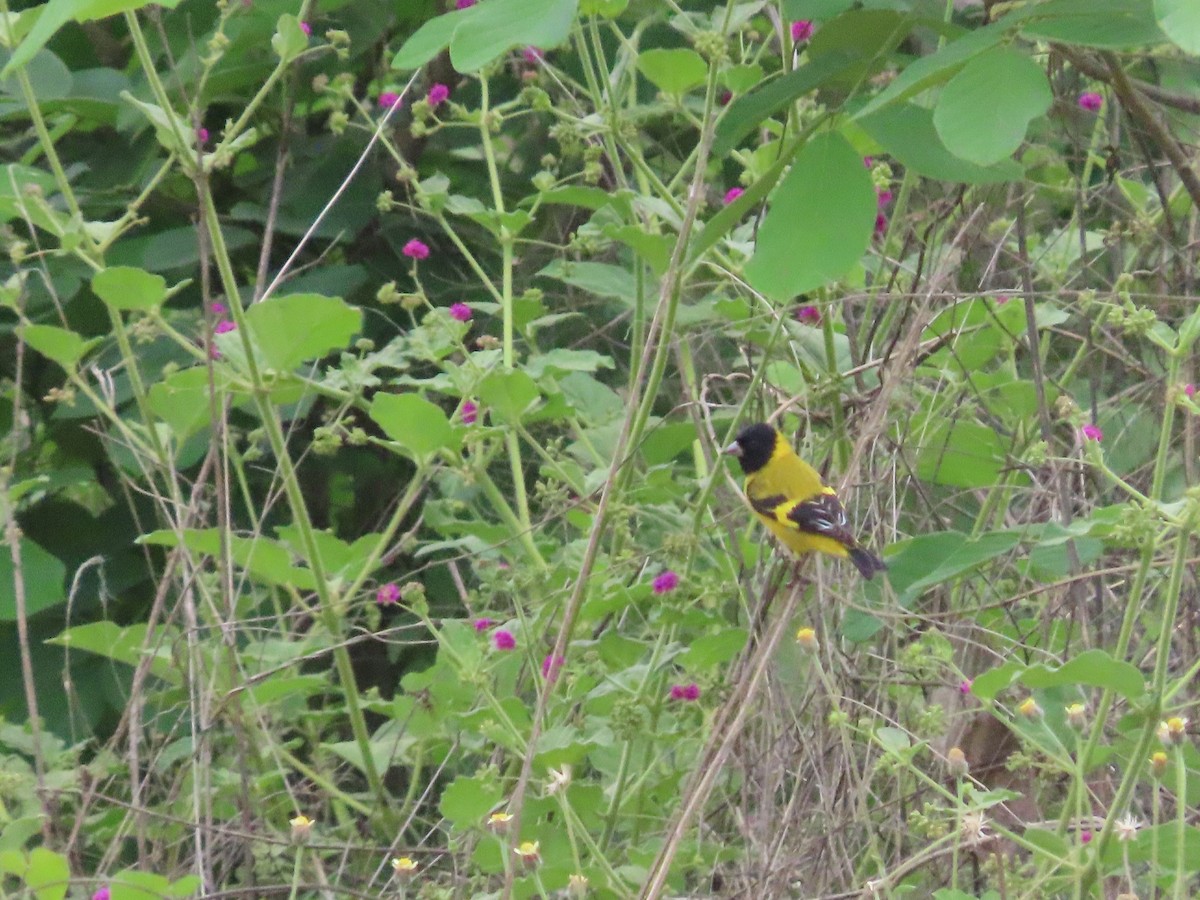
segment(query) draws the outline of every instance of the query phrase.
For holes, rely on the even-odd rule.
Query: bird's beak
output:
[[[743,450],[740,444],[735,441],[721,451],[722,453],[737,457],[741,457],[743,454]]]

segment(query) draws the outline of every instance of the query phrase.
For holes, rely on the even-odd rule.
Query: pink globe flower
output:
[[[1100,442],[1103,438],[1103,433],[1100,427],[1092,423],[1088,423],[1081,427],[1080,432],[1081,438],[1085,441],[1093,441]]]
[[[723,198],[724,205],[729,205],[735,201],[744,194],[744,189],[740,187],[733,187],[726,192]]]
[[[1091,831],[1086,829],[1081,832],[1080,837],[1081,843],[1086,844],[1091,842],[1093,836]]]
[[[814,305],[806,305],[797,309],[794,315],[797,321],[805,325],[816,326],[820,324],[822,319],[819,309]]]
[[[389,109],[400,103],[401,98],[399,94],[393,91],[385,91],[380,94],[378,98],[378,105],[382,108]]]
[[[215,315],[222,315],[227,311],[227,307],[222,303],[218,301],[213,301],[210,305],[211,312]]]
[[[402,249],[402,253],[409,258],[417,260],[423,260],[428,258],[430,254],[430,250],[428,246],[420,240],[413,238],[406,243]]]
[[[698,685],[694,682],[686,685],[675,685],[670,688],[670,699],[677,701],[686,701],[690,702],[699,699],[701,691]]]
[[[93,893],[92,900],[110,900],[110,888],[107,886],[103,886]]]
[[[229,320],[223,320],[214,325],[214,334],[224,334],[232,331],[236,329],[236,326],[234,322]]]
[[[445,84],[439,83],[434,83],[430,88],[427,96],[427,100],[431,106],[435,107],[446,101],[450,94],[450,90]]]
[[[554,681],[565,662],[564,658],[560,655],[551,654],[546,656],[542,663],[541,670],[542,676]]]
[[[476,423],[478,415],[478,406],[470,400],[465,400],[460,407],[460,417],[462,422],[468,426]]]
[[[456,9],[463,10],[476,5],[477,0],[456,0]]]
[[[1190,398],[1195,396],[1196,392],[1196,386],[1192,383],[1188,383],[1184,385],[1183,391],[1185,395]]]
[[[1103,104],[1103,96],[1096,92],[1084,92],[1079,95],[1077,102],[1080,108],[1086,111],[1095,112],[1099,111]]]
[[[380,607],[398,604],[401,596],[399,586],[394,583],[387,583],[378,589],[376,595],[376,602]]]
[[[299,26],[306,36],[311,36],[312,32],[311,25],[307,22],[303,21],[299,23]]]
[[[730,103],[734,96],[731,90],[723,90],[718,98],[719,105],[726,106]]]
[[[870,170],[873,166],[874,161],[872,156],[864,156],[863,159],[864,167]]]
[[[994,301],[997,306],[1001,306],[1007,304],[1011,298],[1006,295],[997,295],[994,297]]]
[[[530,64],[536,64],[544,58],[544,54],[542,50],[534,46],[527,46],[522,51],[522,56],[525,61]]]
[[[958,687],[960,694],[966,695],[971,693],[972,687],[972,680],[963,680]]]
[[[210,136],[209,131],[202,126],[196,129],[196,136],[198,144],[202,146],[208,143]]]
[[[812,21],[807,20],[800,20],[791,22],[790,29],[791,35],[793,42],[798,43],[807,41],[812,37],[814,29]]]
[[[462,322],[467,322],[471,320],[472,316],[472,310],[467,304],[460,302],[452,304],[449,310],[450,316],[457,321]]]
[[[882,189],[877,191],[877,205],[881,208],[892,202],[893,198],[893,192],[887,189]]]
[[[882,236],[887,232],[888,222],[887,216],[883,213],[879,212],[876,217],[874,227],[874,234],[877,236]]]
[[[662,595],[675,589],[678,585],[680,580],[678,575],[669,569],[657,574],[652,583],[653,592],[657,595]]]
[[[474,621],[473,626],[477,633],[481,633],[487,631],[494,623],[490,618],[482,617],[484,618],[479,618]]]
[[[512,633],[507,630],[502,629],[496,631],[493,635],[493,644],[496,649],[502,651],[513,650],[516,646],[515,638]]]

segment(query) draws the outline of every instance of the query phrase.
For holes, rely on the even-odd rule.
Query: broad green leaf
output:
[[[599,296],[619,299],[626,303],[631,303],[636,293],[636,282],[634,276],[628,269],[605,263],[554,260],[539,272],[541,276],[550,277]]]
[[[917,476],[932,483],[977,489],[994,485],[1007,462],[1005,447],[995,429],[964,418],[945,417],[933,414],[917,421],[911,434],[919,439],[916,463]]]
[[[170,883],[167,878],[156,873],[127,869],[113,875],[109,878],[110,900],[160,900],[165,896],[170,896]]]
[[[1022,35],[1031,38],[1117,50],[1136,48],[1165,42],[1166,38],[1159,28],[1152,0],[1053,0],[1027,8],[1021,17],[1029,20],[1021,27]],[[1190,0],[1180,0],[1184,5]]]
[[[976,538],[953,531],[926,534],[892,545],[893,552],[888,555],[888,580],[899,596],[901,605],[907,608],[928,587],[954,579],[997,557],[1007,554],[1019,543],[1021,536],[1017,531],[988,532]]]
[[[877,203],[873,183],[858,154],[840,134],[826,133],[813,137],[798,153],[791,170],[778,187],[759,232],[754,255],[745,267],[746,277],[752,286],[781,303],[840,277],[861,259],[873,232]]]
[[[425,462],[442,449],[456,449],[459,444],[459,439],[442,409],[424,398],[412,393],[401,394],[377,393],[372,402],[369,414],[389,438],[410,454],[419,462]]]
[[[148,405],[152,412],[168,424],[177,442],[181,443],[201,428],[209,425],[213,406],[210,400],[210,391],[215,390],[217,395],[216,408],[220,410],[224,393],[220,380],[220,370],[216,370],[217,383],[210,388],[209,371],[206,366],[193,366],[173,373],[150,386],[148,393]],[[246,398],[242,398],[241,403],[247,402]]]
[[[853,55],[846,53],[829,53],[807,63],[784,76],[770,81],[748,94],[735,100],[720,117],[714,138],[712,152],[714,158],[724,157],[732,150],[765,119],[786,108],[799,97],[809,93],[845,71],[856,60]]]
[[[67,858],[44,847],[37,847],[30,852],[28,866],[24,878],[26,887],[31,890],[36,900],[63,900],[67,893],[71,877],[70,867]]]
[[[107,268],[97,273],[92,280],[92,288],[95,294],[110,306],[119,310],[150,310],[159,307],[166,299],[166,283],[163,277],[137,268],[120,266]]]
[[[889,726],[879,727],[875,732],[875,738],[885,750],[893,754],[900,754],[912,747],[910,735],[902,729]]]
[[[878,111],[869,117],[859,120],[859,125],[890,154],[915,173],[931,179],[970,184],[985,184],[1016,180],[1022,177],[1022,167],[1013,160],[1003,160],[991,166],[980,166],[952,154],[943,144],[934,124],[932,111],[909,103],[895,103]]]
[[[763,78],[763,68],[756,64],[740,64],[731,66],[721,71],[720,76],[720,81],[727,89],[736,94],[743,94],[760,84]]]
[[[255,343],[262,352],[268,366],[282,372],[290,371],[304,361],[324,356],[332,351],[346,347],[362,326],[362,312],[339,298],[313,294],[295,294],[274,297],[251,306],[246,312],[246,318]]]
[[[312,572],[308,569],[294,565],[291,554],[276,541],[264,536],[249,537],[240,535],[229,535],[228,540],[230,554],[234,562],[258,581],[271,585],[292,586],[305,590],[315,590],[316,583]],[[182,535],[182,543],[192,551],[216,558],[221,552],[221,531],[216,528],[201,529],[185,529]],[[144,536],[137,542],[159,546],[174,547],[181,543],[179,534],[169,530],[160,530]]]
[[[808,45],[808,57],[814,61],[826,55],[851,56],[855,62],[839,73],[834,80],[841,86],[851,88],[881,68],[915,24],[915,17],[902,15],[892,10],[872,10],[856,9],[841,14],[818,29]]]
[[[448,46],[452,64],[459,73],[472,73],[515,47],[533,46],[543,49],[552,48],[566,40],[575,22],[578,0],[489,0],[463,10],[456,10],[426,22],[402,47],[393,59],[392,68],[405,70],[419,68]]]
[[[494,415],[507,422],[517,422],[540,398],[539,389],[529,374],[521,370],[497,370],[488,374],[479,384],[478,395],[487,409]]]
[[[1082,685],[1113,690],[1129,700],[1136,701],[1145,694],[1145,679],[1141,672],[1130,663],[1113,658],[1106,650],[1092,649],[1081,653],[1060,666],[1041,664],[1027,665],[1017,660],[1011,660],[981,674],[972,681],[972,692],[983,699],[993,699],[1003,690],[1017,683],[1036,689],[1064,686]]]
[[[297,57],[308,47],[309,37],[302,28],[296,16],[291,14],[283,14],[278,19],[275,33],[272,37],[271,42],[272,47],[276,54],[282,61],[287,62]]]
[[[575,350],[564,348],[556,348],[546,353],[531,355],[523,369],[526,374],[535,379],[541,378],[547,372],[564,374],[571,371],[582,372],[594,372],[601,368],[614,368],[613,358],[598,353],[592,350]]]
[[[687,649],[675,661],[689,670],[710,668],[720,665],[734,658],[745,645],[748,635],[745,629],[730,628],[717,633],[703,635],[691,641]]]
[[[1009,49],[994,49],[976,57],[964,66],[944,88],[933,114],[933,123],[947,149],[955,155],[979,165],[989,165],[1011,156],[1023,141],[1030,122],[1048,109],[1053,98],[1044,70],[1025,54]]]
[[[458,830],[471,830],[485,825],[488,815],[498,808],[503,795],[498,779],[486,777],[464,777],[460,776],[445,788],[440,797],[439,810]]]
[[[27,616],[32,616],[45,609],[64,603],[66,599],[65,581],[66,567],[58,558],[28,538],[22,537],[20,541],[21,568],[25,593],[25,612]],[[11,548],[6,544],[0,546],[0,622],[15,622],[17,617],[13,562]]]
[[[648,80],[665,93],[680,95],[703,83],[706,77],[708,68],[703,58],[693,50],[682,48],[670,49],[656,48],[643,51],[637,56],[637,68]]]
[[[47,642],[72,651],[84,651],[131,667],[136,666],[146,652],[144,648],[147,628],[143,623],[124,627],[110,621],[102,620],[69,628]],[[150,666],[150,672],[167,683],[178,684],[182,681],[180,671],[171,657],[171,640],[160,641]]]
[[[50,0],[42,9],[37,21],[17,47],[12,57],[0,72],[0,77],[8,77],[13,71],[29,62],[37,51],[42,48],[57,31],[69,21],[85,22],[152,5],[173,9],[181,0],[87,0]]]
[[[100,338],[85,339],[72,331],[55,326],[33,324],[20,327],[19,334],[27,344],[39,353],[57,363],[65,370],[72,371],[78,362],[95,346],[101,342]]]
[[[1200,4],[1194,0],[1155,0],[1154,9],[1159,28],[1179,47],[1191,55],[1200,55]]]
[[[584,16],[597,15],[605,18],[614,19],[624,12],[630,0],[580,0],[580,13]]]

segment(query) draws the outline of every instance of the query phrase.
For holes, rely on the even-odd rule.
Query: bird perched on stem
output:
[[[745,475],[744,491],[755,514],[789,549],[798,554],[815,551],[850,560],[865,578],[869,579],[887,567],[878,556],[861,546],[849,529],[846,514],[833,488],[824,484],[818,472],[798,456],[781,433],[766,422],[745,427],[725,452],[736,457]]]

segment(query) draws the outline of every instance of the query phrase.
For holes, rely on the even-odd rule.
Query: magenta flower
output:
[[[678,585],[680,580],[678,575],[674,572],[670,570],[664,570],[655,577],[652,583],[653,592],[657,595],[662,595],[675,589]]]
[[[215,315],[222,315],[227,311],[227,307],[222,303],[218,301],[213,301],[210,305],[211,312]]]
[[[544,58],[544,54],[542,50],[534,46],[526,46],[522,52],[522,56],[525,61],[530,64],[536,64]]]
[[[793,316],[801,323],[812,326],[818,326],[821,322],[821,315],[817,306],[813,305],[806,305],[797,309]]]
[[[718,101],[721,106],[725,106],[729,104],[733,98],[733,93],[729,90],[723,90],[719,96]]]
[[[1103,433],[1100,427],[1091,423],[1083,425],[1080,431],[1080,435],[1083,440],[1088,441],[1095,441],[1100,442],[1103,438]]]
[[[431,254],[428,246],[420,240],[413,238],[406,243],[402,249],[403,255],[416,260],[424,260]]]
[[[726,192],[723,199],[724,205],[728,205],[734,202],[744,193],[744,189],[740,187],[733,187]]]
[[[1083,830],[1080,835],[1081,843],[1085,844],[1089,843],[1092,839],[1092,832],[1089,830]]]
[[[497,650],[506,651],[516,648],[516,642],[512,633],[507,630],[501,629],[493,633],[493,644]]]
[[[1078,104],[1081,109],[1092,112],[1096,112],[1100,110],[1103,104],[1103,96],[1096,92],[1082,92],[1078,98]]]
[[[214,334],[224,334],[232,331],[236,329],[236,326],[234,322],[229,320],[223,320],[214,325]]]
[[[110,888],[107,886],[103,886],[93,893],[92,900],[110,900]]]
[[[307,22],[303,21],[299,23],[299,26],[306,36],[311,36],[312,32],[311,25]]]
[[[965,695],[970,694],[972,687],[972,680],[963,680],[958,687],[959,693]]]
[[[1196,392],[1196,386],[1192,383],[1188,383],[1184,385],[1183,391],[1185,395],[1190,398],[1195,396]]]
[[[887,189],[882,189],[877,191],[877,206],[881,208],[890,203],[893,199],[893,192]]]
[[[400,103],[401,98],[399,94],[393,91],[383,91],[378,98],[378,105],[385,109],[389,109]]]
[[[885,234],[887,230],[888,224],[887,216],[883,213],[879,212],[876,217],[874,227],[874,234],[877,236],[881,236]]]
[[[551,654],[546,656],[542,663],[541,670],[542,676],[554,681],[566,660],[560,655]]]
[[[1011,298],[1006,295],[995,295],[994,300],[995,304],[999,306],[1007,304]]]
[[[863,157],[863,161],[865,168],[869,169],[873,167],[873,157],[869,156]]]
[[[467,304],[460,302],[456,302],[450,307],[449,312],[450,316],[457,321],[462,322],[467,322],[471,320],[472,316],[472,310]]]
[[[487,631],[494,623],[490,618],[482,617],[484,618],[479,618],[474,621],[473,625],[476,632],[481,633]]]
[[[203,146],[209,141],[210,135],[209,131],[202,126],[196,129],[196,137],[199,145]]]
[[[456,9],[461,10],[469,8],[476,4],[477,0],[456,0]]]
[[[478,407],[473,401],[467,400],[462,403],[460,410],[460,417],[462,422],[467,425],[471,425],[476,423],[478,416]]]
[[[670,688],[670,699],[677,701],[696,701],[700,696],[700,688],[695,682],[684,685],[675,685]]]
[[[812,36],[814,31],[813,24],[810,20],[798,20],[791,23],[790,29],[793,42],[798,43],[808,41]]]
[[[434,83],[430,88],[427,96],[427,100],[431,106],[435,107],[446,101],[450,94],[450,90],[445,84],[439,83]]]
[[[378,589],[376,595],[376,602],[380,607],[394,605],[400,601],[401,596],[399,586],[394,583],[387,583]]]

